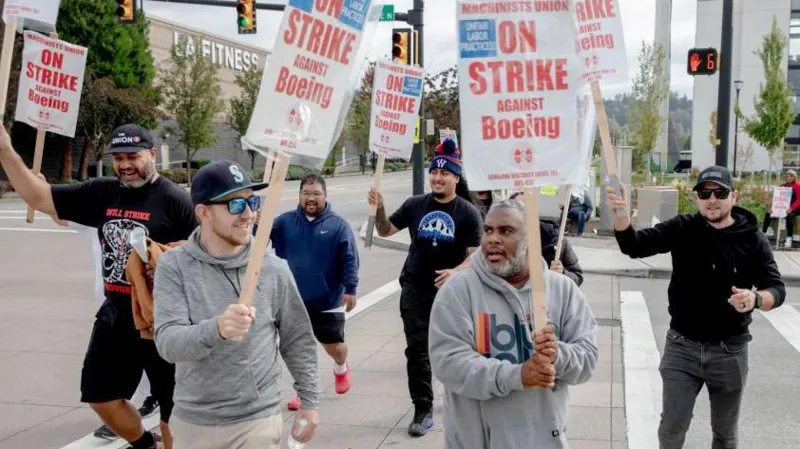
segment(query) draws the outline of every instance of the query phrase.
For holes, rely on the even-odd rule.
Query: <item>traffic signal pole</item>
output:
[[[424,194],[424,184],[425,180],[424,171],[425,144],[426,130],[424,90],[425,83],[423,79],[422,88],[422,100],[419,110],[420,122],[419,139],[419,143],[415,144],[412,151],[413,183],[413,195]],[[408,12],[408,23],[413,26],[418,40],[415,44],[417,51],[415,58],[421,68],[424,68],[424,0],[414,0],[413,9]]]
[[[732,22],[733,0],[723,0],[723,8],[721,38],[720,71],[718,97],[717,126],[716,135],[719,143],[716,145],[715,164],[719,166],[728,167],[728,145],[730,122],[731,91],[732,83],[732,35],[733,29]]]

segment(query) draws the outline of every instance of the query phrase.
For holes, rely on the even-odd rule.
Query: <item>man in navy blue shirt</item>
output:
[[[346,361],[348,349],[344,339],[345,314],[356,306],[356,290],[358,282],[359,259],[355,236],[347,221],[334,212],[328,200],[325,179],[316,174],[308,174],[301,180],[298,209],[276,216],[271,234],[272,243],[277,255],[287,261],[294,276],[311,321],[315,336],[325,350],[334,360],[335,385],[337,394],[343,394],[350,390],[350,377]],[[299,397],[289,402],[288,407],[292,411],[300,407]]]

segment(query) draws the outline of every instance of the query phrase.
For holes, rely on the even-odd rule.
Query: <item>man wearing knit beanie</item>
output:
[[[429,171],[429,182],[431,193],[413,196],[391,215],[387,217],[381,193],[372,187],[368,199],[370,204],[377,206],[376,228],[380,236],[388,237],[408,227],[411,238],[411,246],[399,279],[402,288],[400,306],[407,343],[406,353],[410,395],[415,408],[415,413],[407,431],[413,436],[424,436],[433,424],[432,411],[433,396],[431,367],[428,352],[428,330],[433,300],[440,287],[455,273],[469,267],[469,256],[479,247],[482,234],[482,221],[478,209],[465,199],[456,194],[456,187],[462,176],[461,153],[452,139],[446,139],[436,147]]]

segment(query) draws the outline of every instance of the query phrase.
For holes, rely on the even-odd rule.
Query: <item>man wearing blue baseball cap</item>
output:
[[[311,439],[318,421],[317,350],[310,320],[288,264],[272,253],[265,254],[251,308],[238,302],[250,256],[252,228],[261,205],[261,196],[254,193],[268,184],[252,182],[246,171],[232,161],[219,161],[202,167],[193,178],[191,197],[200,225],[183,245],[163,254],[156,269],[154,295],[155,342],[161,356],[176,365],[175,410],[171,428],[176,449],[200,448],[209,449],[279,449],[282,431],[281,399],[282,395],[280,358],[284,360],[295,381],[294,387],[301,401],[292,435],[303,444]]]
[[[153,341],[141,338],[134,324],[131,300],[132,287],[127,279],[125,269],[132,248],[129,237],[134,229],[142,229],[148,237],[157,242],[173,242],[186,239],[196,225],[189,197],[185,190],[169,180],[158,175],[155,165],[157,151],[149,130],[135,124],[127,124],[117,128],[111,135],[108,151],[112,157],[115,177],[104,177],[77,184],[52,186],[28,169],[14,149],[4,128],[0,125],[0,164],[17,192],[33,208],[54,218],[96,228],[102,249],[105,301],[98,311],[84,361],[81,376],[81,401],[89,404],[112,432],[130,443],[133,449],[151,449],[156,447],[157,436],[143,428],[141,415],[130,401],[145,371],[151,384],[151,392],[160,405],[161,427],[166,445],[170,449],[168,422],[171,414],[174,383],[174,367],[159,357]]]

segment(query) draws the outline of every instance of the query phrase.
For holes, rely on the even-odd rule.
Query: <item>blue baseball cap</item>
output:
[[[209,164],[201,168],[192,179],[191,192],[191,198],[194,205],[202,204],[217,200],[240,190],[249,189],[257,191],[267,187],[270,183],[264,182],[253,183],[247,171],[233,161],[227,160],[221,160]]]

